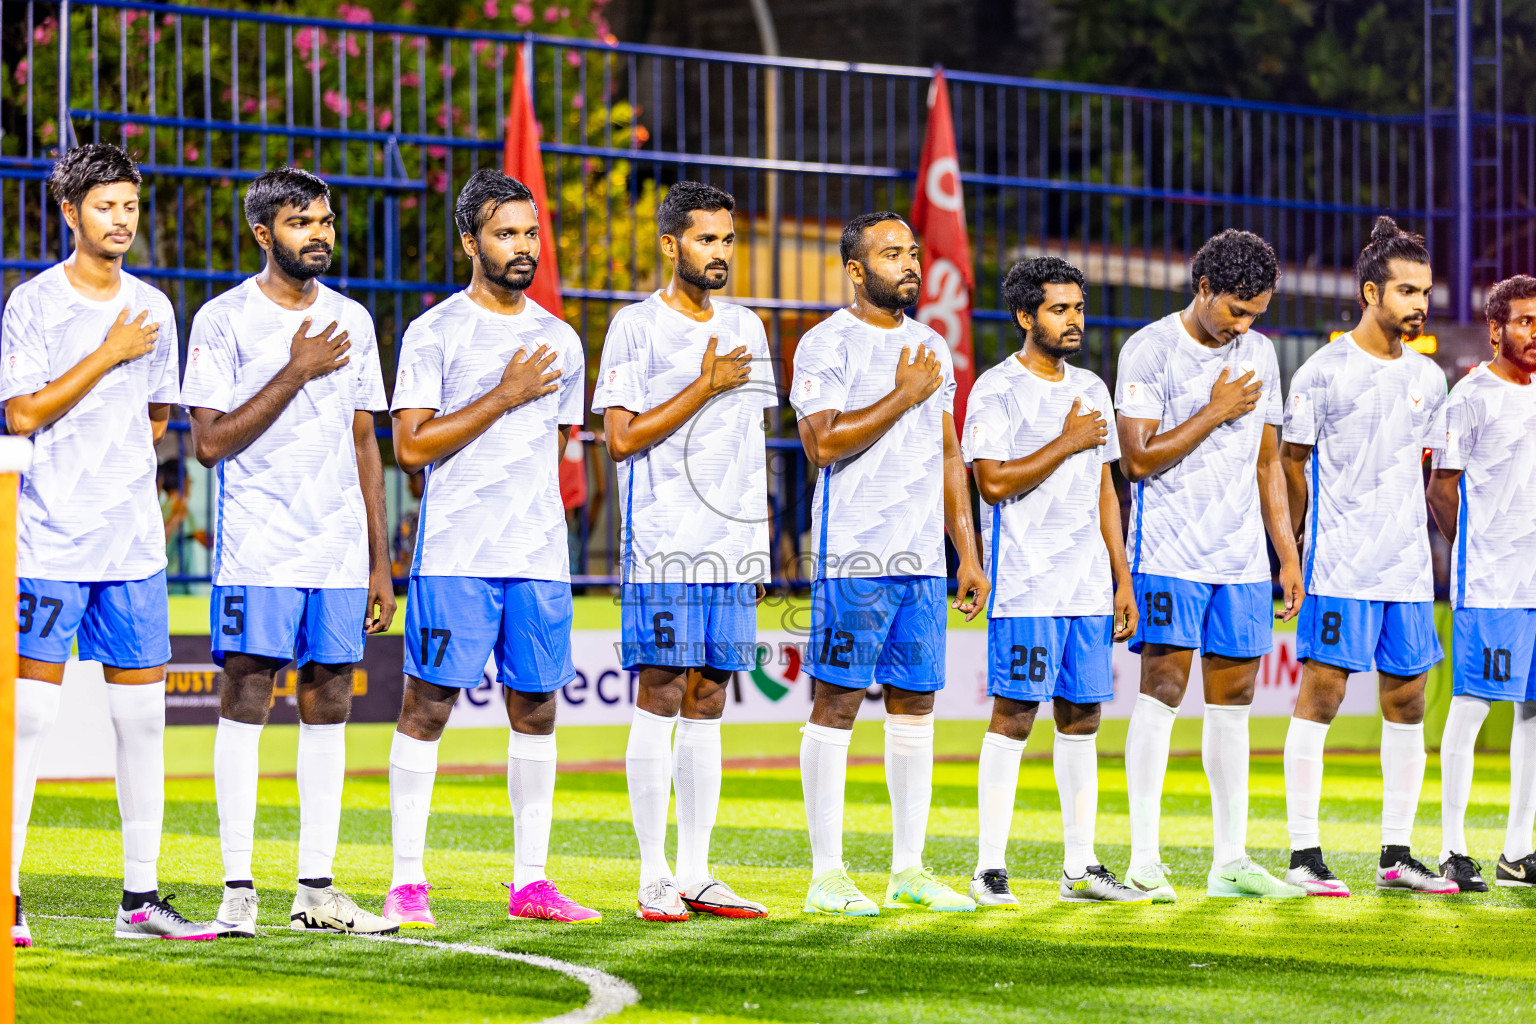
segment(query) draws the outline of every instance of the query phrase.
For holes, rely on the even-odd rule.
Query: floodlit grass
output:
[[[1132,909],[1057,903],[1060,822],[1049,761],[1025,761],[1009,855],[1021,910],[937,915],[891,911],[874,920],[832,920],[800,914],[809,861],[798,777],[789,771],[728,772],[714,850],[718,874],[774,911],[769,921],[695,920],[683,925],[646,925],[632,917],[637,862],[621,775],[565,774],[557,796],[551,871],[568,893],[604,911],[605,922],[581,928],[506,920],[503,881],[511,879],[511,822],[501,777],[445,776],[438,780],[427,859],[439,929],[416,936],[545,955],[608,971],[636,985],[643,1001],[616,1019],[628,1021],[938,1022],[971,1021],[1529,1021],[1536,1017],[1536,890],[1498,890],[1484,896],[1428,897],[1377,893],[1371,885],[1381,800],[1376,759],[1338,756],[1328,761],[1322,817],[1330,864],[1356,891],[1354,898],[1268,903],[1203,899],[1210,826],[1205,782],[1197,759],[1177,759],[1170,770],[1164,811],[1165,853],[1181,886],[1178,905]],[[298,821],[294,782],[263,779],[255,855],[265,931],[257,940],[185,943],[115,941],[106,918],[119,894],[117,812],[110,784],[47,784],[39,790],[22,883],[39,947],[18,955],[18,1017],[25,1021],[482,1021],[530,1021],[566,1012],[586,1001],[584,987],[552,971],[463,953],[286,932]],[[210,780],[169,783],[161,885],[190,917],[212,917],[220,895],[217,823]],[[378,776],[349,779],[337,883],[373,909],[380,910],[389,875],[388,783]],[[975,765],[937,766],[927,861],[961,887],[974,864]],[[879,767],[849,771],[846,858],[867,894],[882,896],[889,849],[889,812]],[[1255,761],[1251,851],[1271,869],[1284,868],[1284,787],[1277,757]],[[1508,771],[1501,757],[1480,759],[1468,835],[1489,868],[1501,840]],[[1102,763],[1098,854],[1115,870],[1124,869],[1128,825],[1122,765]],[[1432,763],[1416,835],[1427,861],[1438,847],[1437,777]]]

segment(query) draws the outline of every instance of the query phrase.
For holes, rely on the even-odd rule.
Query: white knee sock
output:
[[[852,732],[808,723],[802,729],[800,761],[802,783],[813,862],[812,877],[843,867],[843,825],[846,767]]]
[[[1289,723],[1284,749],[1284,774],[1288,827],[1291,850],[1304,850],[1320,847],[1319,811],[1322,788],[1324,748],[1329,725],[1292,716]]]
[[[664,854],[671,781],[671,735],[675,718],[665,718],[647,712],[637,707],[634,712],[626,754],[626,769],[633,824],[640,851],[640,883],[642,887],[654,880],[672,875]]]
[[[56,720],[60,704],[62,686],[34,679],[17,678],[15,689],[15,729],[11,882],[13,895],[20,895],[19,876],[42,751],[42,741]]]
[[[1532,832],[1536,822],[1536,701],[1525,701],[1514,704],[1514,724],[1511,743],[1511,789],[1509,815],[1507,820],[1504,853],[1506,860],[1515,861],[1533,852]]]
[[[722,777],[721,758],[721,721],[680,718],[677,725],[673,758],[673,782],[676,802],[677,832],[676,880],[684,889],[710,878],[709,853],[711,833],[717,819]]]
[[[1202,759],[1211,795],[1214,846],[1213,864],[1221,867],[1245,856],[1249,790],[1249,706],[1226,706],[1207,703],[1205,707],[1202,735]]]
[[[213,765],[224,882],[254,880],[252,866],[259,769],[259,740],[264,726],[219,718],[216,730],[213,757]]]
[[[1068,876],[1078,878],[1085,874],[1088,866],[1100,863],[1093,849],[1098,795],[1096,734],[1073,736],[1058,731],[1055,736],[1053,762],[1063,821],[1064,852],[1063,869]]]
[[[122,825],[124,853],[124,890],[130,892],[152,892],[158,889],[157,873],[164,805],[165,682],[146,684],[107,684],[108,708],[116,736],[116,788]]]
[[[514,820],[514,861],[513,888],[518,889],[545,878],[557,768],[557,747],[555,735],[527,735],[512,730],[509,738],[507,780],[508,793]]]
[[[311,725],[300,723],[297,758],[297,784],[300,806],[300,823],[297,877],[303,879],[329,878],[333,875],[345,778],[345,723]]]
[[[1125,752],[1131,839],[1130,866],[1134,868],[1153,865],[1162,861],[1159,846],[1160,804],[1169,755],[1172,731],[1178,710],[1146,694],[1139,694],[1129,721]]]
[[[424,850],[432,793],[438,762],[439,740],[422,741],[396,731],[393,735],[389,761],[390,801],[393,854],[391,888],[403,885],[425,883]]]
[[[987,870],[1006,868],[1006,845],[1009,837],[1014,810],[1021,756],[1026,746],[1026,740],[1015,740],[997,733],[987,732],[983,737],[978,766],[978,856],[975,875]]]
[[[921,865],[932,793],[934,717],[931,712],[925,715],[888,715],[884,724],[885,738],[885,768],[892,809],[893,829],[892,874]]]
[[[1411,834],[1424,777],[1427,758],[1424,743],[1423,723],[1408,725],[1383,721],[1381,759],[1384,784],[1382,827],[1382,845],[1411,845]]]
[[[1469,851],[1465,833],[1465,819],[1474,773],[1474,755],[1476,739],[1490,711],[1490,702],[1474,696],[1461,695],[1452,697],[1441,740],[1442,844],[1440,861],[1444,862],[1453,853],[1466,855]]]

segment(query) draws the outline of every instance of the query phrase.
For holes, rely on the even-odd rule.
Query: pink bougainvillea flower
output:
[[[525,26],[531,23],[534,18],[534,13],[531,5],[527,3],[517,3],[512,9],[512,14],[514,19],[519,26]]]
[[[438,193],[442,193],[446,192],[448,181],[447,175],[444,171],[439,170],[428,173],[428,185],[431,190]]]
[[[196,146],[192,144],[188,144],[185,148],[184,154],[186,161],[195,163],[200,157],[200,152]]]
[[[446,158],[448,151],[446,147],[440,146],[428,146],[426,149],[426,154],[430,159],[439,160]]]
[[[328,109],[344,118],[350,117],[350,101],[344,98],[335,90],[327,90],[323,96],[323,102]]]
[[[44,20],[33,28],[33,38],[35,43],[42,45],[50,45],[53,41],[57,22],[52,16],[42,19]]]
[[[18,63],[14,72],[13,77],[17,85],[25,85],[28,80],[28,60],[22,59]]]
[[[377,112],[377,121],[378,127],[382,130],[387,130],[392,127],[394,116],[391,108],[383,108]]]
[[[499,11],[498,0],[485,0],[482,9],[485,19],[495,20],[499,15]]]
[[[559,21],[563,16],[560,9],[552,6],[546,9],[544,13],[545,22],[552,23]]]
[[[580,66],[582,59],[580,53],[575,50],[568,50],[566,53],[566,61],[570,66],[575,67]]]
[[[419,76],[414,73],[406,73],[400,77],[400,84],[405,87],[414,88],[418,87],[421,83]]]

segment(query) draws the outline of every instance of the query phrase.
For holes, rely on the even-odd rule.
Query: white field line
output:
[[[534,1024],[593,1024],[639,1002],[641,997],[637,989],[627,981],[600,970],[541,955],[516,953],[478,945],[389,936],[355,936],[386,944],[404,944],[442,950],[448,952],[490,957],[519,962],[560,973],[585,985],[590,997],[584,1006],[556,1016],[540,1020]],[[107,922],[113,919],[39,914],[27,916],[46,920]],[[286,932],[290,929],[272,926],[259,926],[264,930]]]

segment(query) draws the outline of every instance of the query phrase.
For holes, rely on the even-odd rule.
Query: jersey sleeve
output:
[[[1315,445],[1319,437],[1320,427],[1326,415],[1326,381],[1323,375],[1318,373],[1313,362],[1309,361],[1301,366],[1293,376],[1289,398],[1286,402],[1282,438],[1285,442],[1311,446]]]
[[[1121,456],[1121,451],[1118,439],[1116,413],[1107,386],[1097,381],[1093,393],[1096,397],[1096,404],[1104,417],[1107,429],[1107,440],[1105,445],[1100,448],[1101,462],[1108,463],[1118,461]]]
[[[163,318],[160,322],[155,349],[150,357],[153,361],[149,368],[150,385],[149,402],[159,404],[178,404],[181,400],[179,354],[180,350],[179,333],[173,309],[167,301],[159,312]]]
[[[1286,410],[1278,361],[1273,342],[1266,338],[1263,365],[1263,407],[1264,423],[1278,427],[1283,427]]]
[[[1434,451],[1433,468],[1454,471],[1465,470],[1476,445],[1481,426],[1481,404],[1469,398],[1469,390],[1458,391],[1453,389],[1445,403],[1443,417],[1445,425],[1442,446]]]
[[[1423,426],[1424,432],[1422,443],[1424,448],[1438,451],[1445,447],[1448,428],[1447,417],[1448,398],[1445,379],[1438,366],[1431,364],[1424,374],[1425,378],[1424,390],[1428,407]]]
[[[233,411],[236,386],[236,361],[235,338],[222,307],[200,310],[194,317],[190,334],[187,365],[180,397],[181,404],[189,408],[206,408],[225,413]]]
[[[958,392],[958,383],[954,372],[953,355],[946,350],[944,362],[944,380],[942,386],[942,393],[943,411],[953,416],[956,396]]]
[[[1163,360],[1155,345],[1145,341],[1127,349],[1119,361],[1115,401],[1120,414],[1132,418],[1162,421],[1165,399],[1163,379]]]
[[[777,388],[776,368],[761,319],[750,310],[743,308],[740,313],[743,323],[742,332],[748,340],[749,351],[754,355],[749,378],[751,384],[761,395],[761,405],[763,409],[776,408],[781,404]]]
[[[585,422],[584,398],[586,377],[584,349],[575,333],[567,328],[566,356],[563,360],[559,389],[558,423],[563,425],[580,426]]]
[[[642,333],[631,321],[635,318],[621,315],[612,322],[606,335],[600,360],[599,373],[592,400],[592,413],[600,415],[610,408],[623,408],[638,413],[645,412],[645,368]]]
[[[1010,458],[1008,442],[1013,432],[1008,403],[1004,392],[979,381],[968,398],[966,415],[961,440],[961,454],[968,466],[978,459],[1005,461]]]
[[[35,289],[28,289],[32,294],[14,297],[5,307],[0,326],[0,401],[39,391],[51,380],[46,341],[38,313]]]
[[[818,412],[829,410],[843,411],[847,401],[848,391],[847,373],[840,346],[832,342],[833,334],[827,331],[813,331],[802,338],[794,356],[793,381],[789,399],[799,418],[804,418]]]
[[[354,335],[360,342],[361,367],[357,379],[354,400],[354,411],[382,412],[390,407],[385,394],[379,350],[374,325],[371,318],[364,314]]]
[[[443,406],[443,348],[441,339],[436,331],[418,320],[407,327],[400,348],[393,400],[390,407],[392,412],[413,408],[441,410]]]

